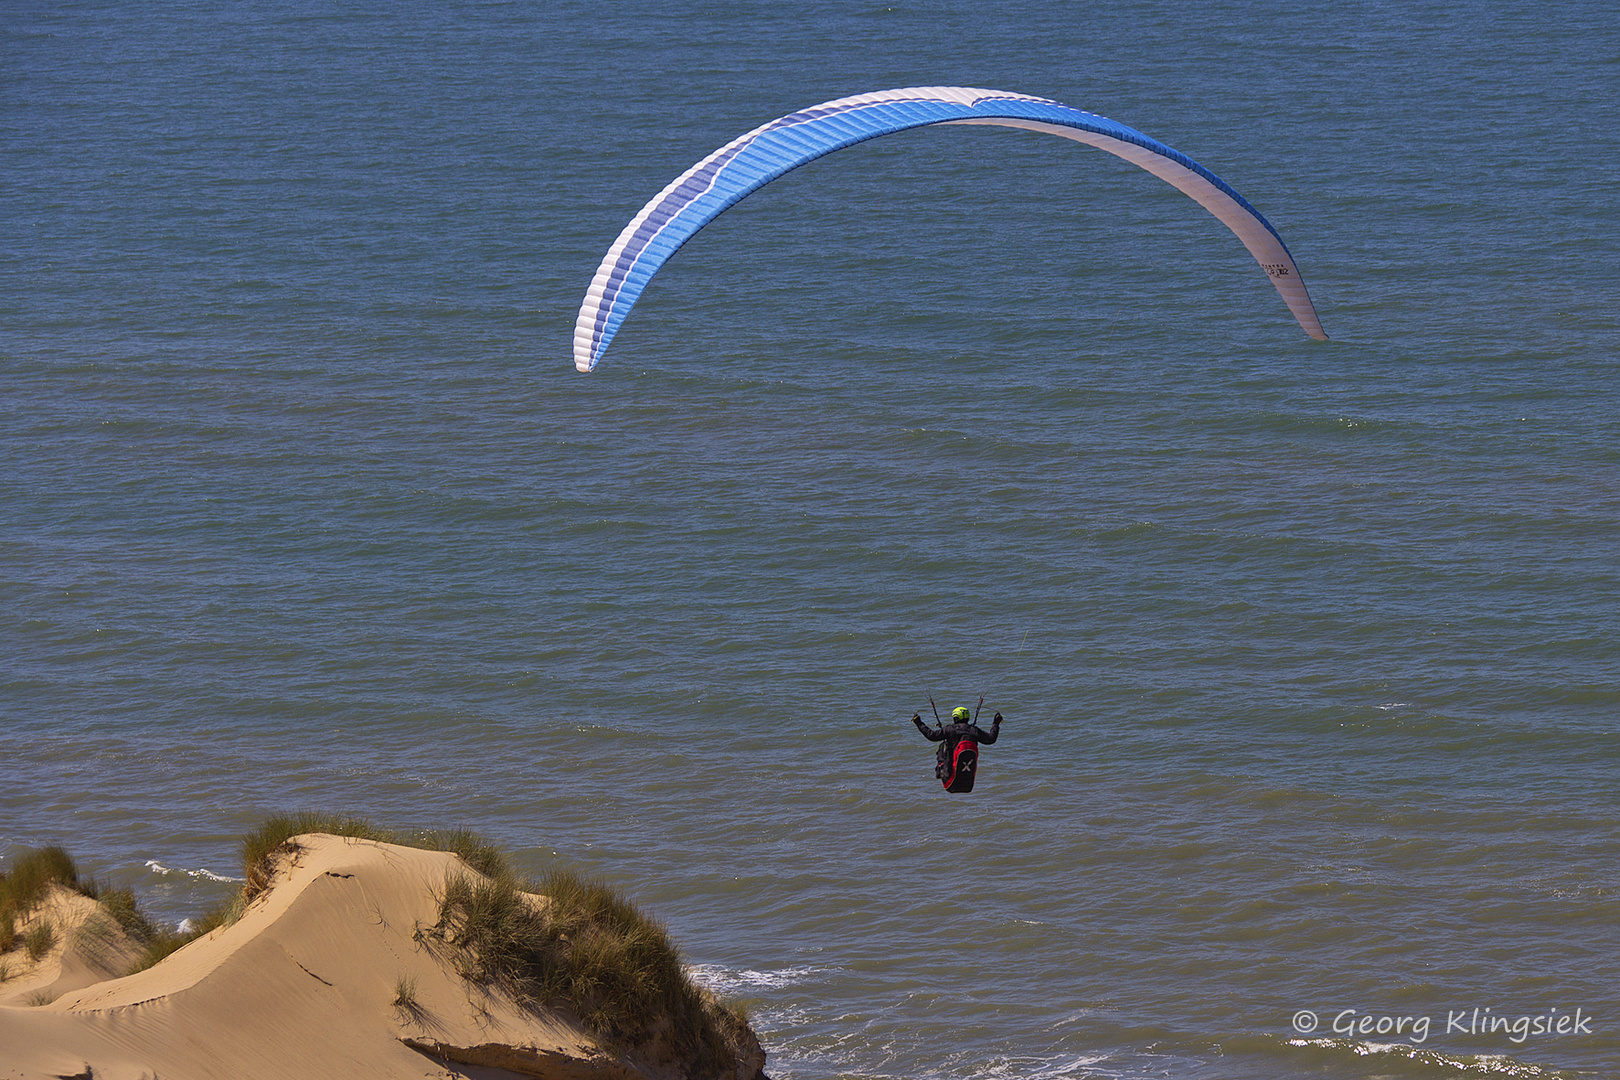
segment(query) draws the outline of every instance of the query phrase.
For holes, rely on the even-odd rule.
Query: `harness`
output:
[[[944,760],[943,747],[940,761],[935,773],[941,780],[945,791],[952,793],[968,793],[973,790],[978,759],[978,746],[973,738],[965,736],[957,741],[948,763]]]

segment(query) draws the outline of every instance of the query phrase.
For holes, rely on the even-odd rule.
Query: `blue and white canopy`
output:
[[[769,122],[721,147],[675,179],[634,217],[607,252],[587,292],[576,322],[573,356],[579,372],[591,371],[653,275],[683,244],[720,213],[770,181],[807,162],[856,143],[906,129],[944,124],[1005,126],[1049,133],[1100,148],[1156,175],[1197,201],[1235,233],[1269,276],[1303,330],[1314,339],[1327,339],[1297,268],[1276,230],[1235,190],[1191,158],[1121,123],[1050,100],[1003,91],[958,87],[918,87],[861,94],[816,105]]]

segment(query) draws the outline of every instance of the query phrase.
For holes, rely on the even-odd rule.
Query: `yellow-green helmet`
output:
[[[965,723],[971,721],[971,714],[969,709],[965,707],[959,707],[954,709],[952,714],[953,722],[958,722]]]

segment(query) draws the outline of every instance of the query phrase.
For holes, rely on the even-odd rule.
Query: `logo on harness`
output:
[[[940,772],[945,791],[953,793],[967,793],[973,791],[978,757],[976,742],[970,738],[962,738],[957,742],[946,772],[943,762]]]

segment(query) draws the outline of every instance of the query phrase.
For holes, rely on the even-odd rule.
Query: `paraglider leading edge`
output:
[[[1002,91],[962,87],[917,87],[866,93],[819,104],[773,120],[719,148],[676,178],[633,218],[606,253],[588,289],[576,321],[573,358],[579,372],[592,370],[653,275],[683,244],[728,207],[790,170],[841,148],[897,131],[944,124],[1005,126],[1053,134],[1102,149],[1144,169],[1182,191],[1224,223],[1241,240],[1270,279],[1305,333],[1318,341],[1327,339],[1293,258],[1274,227],[1230,186],[1186,155],[1124,124],[1047,99]]]

